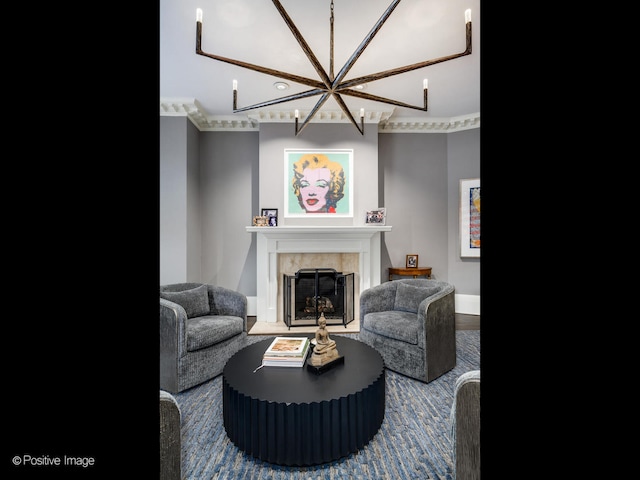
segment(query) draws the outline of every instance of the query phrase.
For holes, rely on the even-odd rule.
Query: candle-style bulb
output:
[[[296,108],[294,114],[296,119],[300,118],[299,117],[299,110],[297,109]]]
[[[471,21],[471,9],[467,9],[466,11],[465,9],[465,23],[470,23]]]
[[[203,13],[202,9],[198,8],[196,10],[196,21],[202,23]]]
[[[363,118],[364,116],[364,108],[360,108],[360,117]]]
[[[423,89],[427,89],[428,87],[428,79],[423,79]]]
[[[238,86],[237,84],[237,80],[233,80],[233,90],[236,91],[237,91]]]

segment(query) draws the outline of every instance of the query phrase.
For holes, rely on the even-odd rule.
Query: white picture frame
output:
[[[386,208],[380,207],[374,210],[367,211],[365,215],[365,224],[370,225],[385,225],[386,221]]]

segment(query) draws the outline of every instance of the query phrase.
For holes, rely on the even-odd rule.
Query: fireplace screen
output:
[[[312,269],[300,269],[294,275],[284,274],[284,293],[283,297],[284,305],[284,319],[287,327],[317,325],[319,317],[324,313],[328,325],[344,324],[345,328],[348,323],[354,320],[354,274],[338,272],[329,268],[316,268]]]

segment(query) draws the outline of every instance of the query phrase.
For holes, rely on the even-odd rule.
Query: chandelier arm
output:
[[[396,75],[408,72],[429,66],[458,58],[468,55],[472,53],[471,30],[471,22],[466,23],[466,48],[463,52],[442,57],[401,67],[356,78],[340,83],[336,88],[336,90],[353,87],[361,84],[370,82]]]
[[[332,0],[330,6],[330,50],[330,74],[329,72],[330,81],[333,82],[334,78],[334,19],[334,4],[333,0]]]
[[[347,61],[333,81],[333,86],[337,85],[346,75],[366,48],[399,3],[402,0],[393,0],[387,9],[376,23],[356,50]]]
[[[339,94],[342,94],[383,103],[408,108],[424,111],[427,111],[427,93],[425,88],[424,93],[424,107],[416,106],[398,101],[378,96],[372,95],[368,93],[363,92],[354,90],[341,90]]]
[[[326,88],[330,88],[331,82],[328,75],[315,55],[305,40],[302,35],[278,0],[272,0],[274,4],[306,55],[323,82]]]
[[[466,51],[461,53],[443,57],[398,68],[359,77],[342,83],[335,88],[341,91],[345,88],[353,87],[365,83],[367,83],[415,70],[461,57],[470,54]]]
[[[349,119],[353,125],[357,128],[362,135],[364,135],[364,118],[362,115],[361,120],[362,128],[359,126],[342,98],[340,94],[334,93],[334,98],[342,110]]]
[[[298,120],[296,117],[295,124],[295,131],[296,137],[305,128],[321,107],[325,103],[329,97],[330,93],[329,92],[325,92],[312,109],[309,114],[305,119],[300,128],[298,130]]]
[[[282,78],[311,87],[324,89],[326,87],[322,82],[304,77],[264,67],[241,61],[206,53],[202,51],[196,51],[197,54],[216,60],[220,61],[258,72]]]
[[[281,97],[256,104],[240,108],[237,108],[236,101],[236,96],[234,95],[233,113],[237,113],[255,109],[263,107],[282,103],[290,101],[313,96],[318,95],[325,91],[322,89],[316,89],[290,95],[285,97]]]

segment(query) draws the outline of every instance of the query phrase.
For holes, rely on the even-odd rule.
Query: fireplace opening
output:
[[[345,326],[354,319],[354,274],[338,272],[331,268],[306,268],[298,270],[294,275],[283,274],[284,293],[283,298],[284,303],[283,308],[285,323],[289,329],[293,326],[301,326],[318,325],[318,320],[323,313],[328,325],[336,325],[341,324]]]

